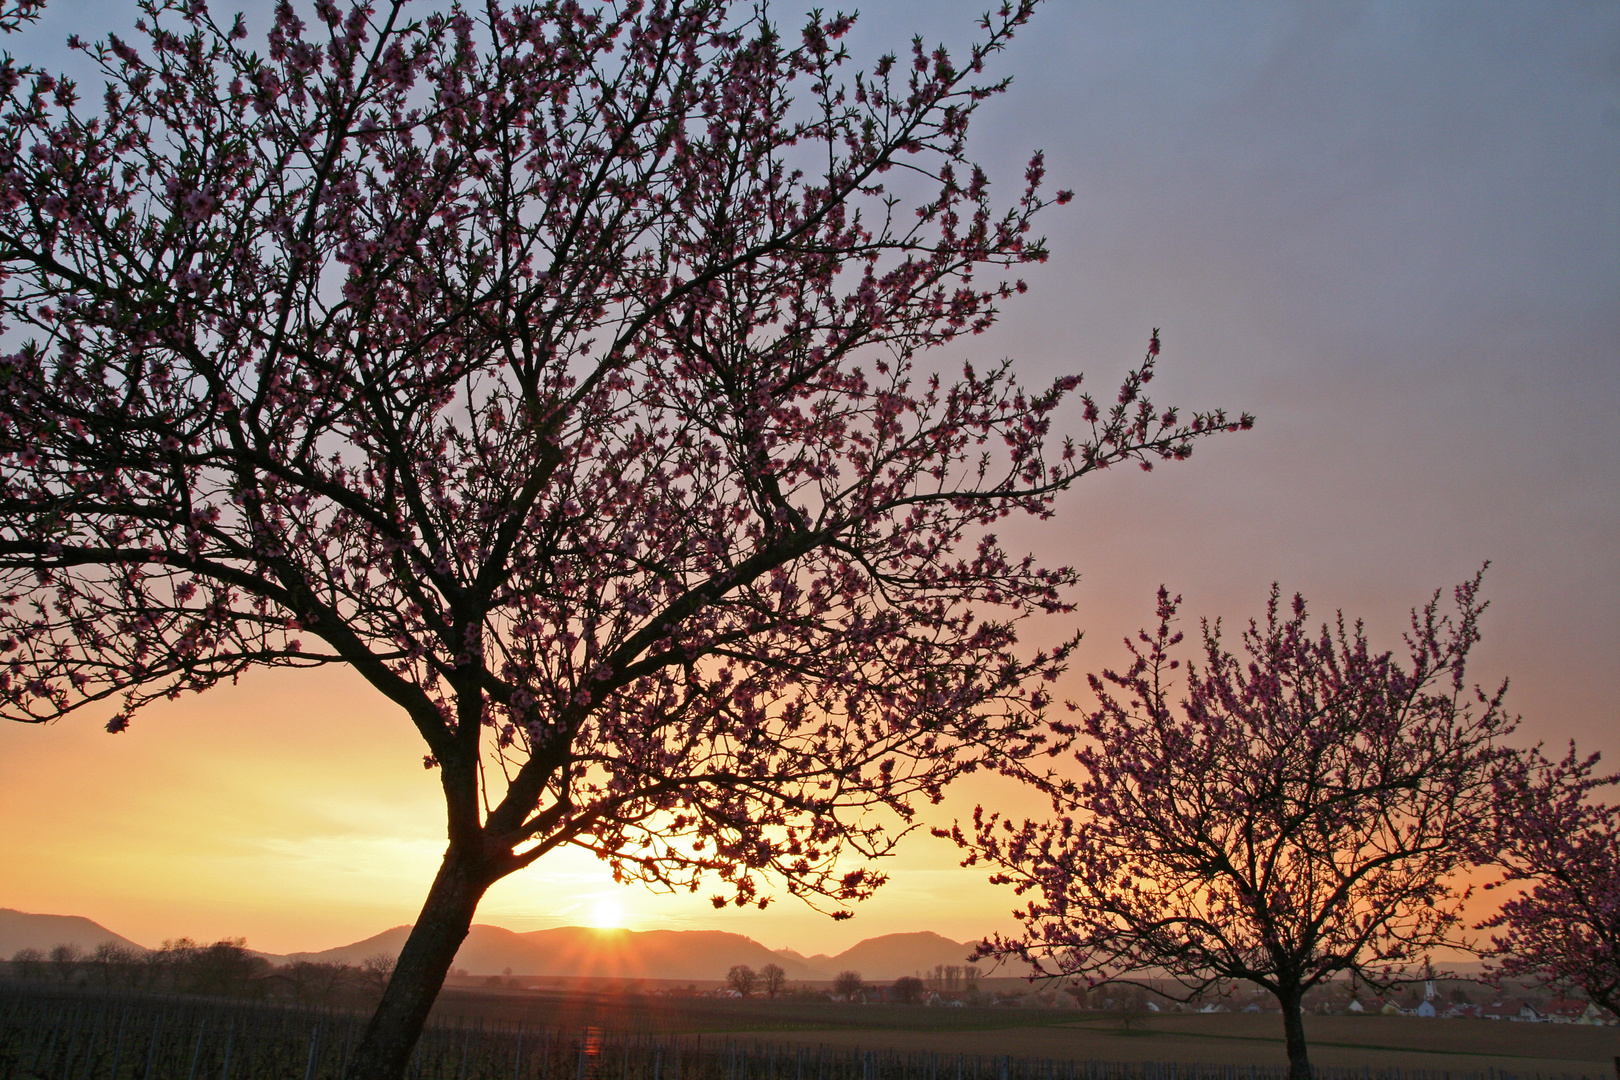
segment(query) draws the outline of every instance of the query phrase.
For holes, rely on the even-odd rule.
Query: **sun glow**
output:
[[[622,903],[617,896],[604,894],[595,897],[589,911],[588,925],[597,929],[622,929],[625,923],[625,914]]]

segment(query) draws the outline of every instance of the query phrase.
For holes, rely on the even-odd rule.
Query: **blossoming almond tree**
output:
[[[1046,750],[1040,678],[1056,675],[1067,653],[1020,650],[1019,619],[1064,610],[1073,571],[1008,554],[990,530],[1009,514],[1049,515],[1057,494],[1094,469],[1186,456],[1197,437],[1250,424],[1215,411],[1182,418],[1147,401],[1159,338],[1109,403],[1075,399],[1079,438],[1054,442],[1050,425],[1081,377],[1026,392],[1003,361],[947,379],[919,363],[922,353],[986,328],[1021,283],[1007,272],[1046,255],[1030,224],[1045,205],[1039,154],[1004,210],[963,150],[968,120],[1004,84],[982,74],[1033,5],[1002,5],[962,56],[922,47],[845,78],[847,18],[812,16],[791,40],[751,6],[738,13],[722,0],[457,6],[416,18],[404,4],[277,6],[264,54],[194,0],[144,0],[140,42],[77,43],[106,86],[88,107],[71,81],[7,65],[0,136],[0,304],[11,349],[0,361],[0,701],[10,719],[38,723],[99,706],[117,732],[147,703],[216,686],[255,668],[348,665],[395,705],[419,734],[445,793],[448,842],[441,866],[355,1059],[357,1077],[399,1076],[480,898],[493,882],[568,844],[595,851],[619,877],[690,890],[718,880],[715,905],[768,902],[767,882],[839,914],[882,880],[845,858],[881,854],[955,775],[990,764],[1017,770]]]
[[[1591,797],[1596,789],[1616,783],[1620,777],[1593,775],[1599,755],[1579,758],[1572,743],[1567,755],[1555,763],[1533,749],[1497,785],[1496,828],[1489,834],[1480,858],[1505,870],[1504,878],[1487,889],[1521,881],[1529,884],[1526,891],[1503,902],[1501,910],[1478,928],[1497,930],[1486,953],[1493,978],[1534,981],[1562,993],[1576,991],[1620,1017],[1620,806],[1598,802]]]
[[[1056,817],[1019,824],[976,810],[972,830],[952,830],[969,859],[998,867],[994,880],[1035,896],[1018,912],[1024,934],[983,942],[979,954],[1023,958],[1036,972],[1105,981],[1174,980],[1186,998],[1238,979],[1270,990],[1281,1004],[1292,1078],[1311,1076],[1301,1010],[1305,992],[1342,972],[1386,984],[1458,927],[1461,895],[1449,882],[1478,831],[1489,828],[1492,780],[1503,760],[1496,742],[1515,726],[1496,694],[1465,689],[1465,665],[1482,609],[1478,577],[1455,590],[1456,613],[1441,615],[1438,595],[1411,619],[1406,662],[1371,649],[1360,624],[1324,626],[1313,635],[1301,597],[1285,612],[1274,586],[1264,623],[1251,622],[1242,636],[1243,656],[1227,651],[1219,622],[1202,626],[1203,663],[1188,668],[1179,703],[1171,654],[1183,635],[1171,628],[1179,601],[1160,589],[1157,630],[1127,641],[1132,665],[1089,680],[1100,704],[1074,724],[1053,721],[1055,735],[1080,737],[1078,778],[1047,785]]]

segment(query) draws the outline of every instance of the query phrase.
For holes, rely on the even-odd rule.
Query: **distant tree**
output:
[[[1126,1032],[1135,1030],[1148,1016],[1148,997],[1146,991],[1137,987],[1130,987],[1114,1002],[1123,1028]]]
[[[174,990],[186,990],[191,988],[194,958],[203,947],[189,936],[171,939],[166,939],[148,957],[148,968],[155,985]]]
[[[93,706],[117,732],[146,704],[232,682],[249,669],[346,665],[401,711],[442,783],[448,839],[440,868],[351,1065],[366,1080],[400,1076],[482,897],[495,882],[566,846],[597,853],[619,875],[674,889],[718,882],[716,904],[765,904],[771,885],[841,913],[883,880],[847,858],[880,854],[945,784],[968,770],[1042,760],[1036,722],[1066,655],[1018,645],[1024,617],[1068,610],[1075,571],[1022,558],[995,538],[1009,514],[1049,517],[1058,494],[1095,470],[1184,458],[1199,438],[1249,419],[1155,407],[1144,394],[1156,357],[1128,371],[1113,402],[1080,394],[1078,373],[1026,391],[1005,361],[974,367],[924,354],[988,328],[1046,250],[1032,223],[1049,203],[1039,154],[1006,200],[966,154],[969,119],[1006,84],[984,70],[1034,12],[1035,0],[1000,5],[965,51],[914,47],[846,77],[848,17],[814,15],[789,32],[753,3],[587,4],[551,0],[408,6],[363,0],[277,4],[262,50],[202,2],[152,0],[134,38],[74,43],[103,85],[81,98],[71,80],[7,64],[0,92],[0,446],[0,708],[34,724]],[[1076,439],[1052,431],[1059,406],[1077,396]]]
[[[365,957],[360,963],[357,970],[362,985],[376,996],[380,996],[384,994],[396,970],[397,960],[396,955],[380,952]],[[467,974],[462,970],[455,973],[463,977]]]
[[[225,939],[205,945],[186,937],[165,940],[160,948],[147,958],[149,967],[156,970],[159,984],[178,991],[223,995],[257,994],[262,985],[259,979],[269,971],[269,961],[250,953],[243,938]]]
[[[286,966],[285,971],[296,998],[301,1001],[324,1004],[333,1003],[342,987],[354,973],[349,965],[338,963],[298,960]]]
[[[247,949],[245,938],[222,939],[195,950],[189,958],[187,983],[198,992],[222,995],[250,995],[258,993],[262,986],[262,977],[270,970],[268,961]]]
[[[77,945],[69,943],[60,943],[50,948],[49,957],[52,972],[57,981],[70,982],[79,972],[85,956]]]
[[[782,991],[786,982],[786,971],[775,963],[768,963],[759,972],[761,988],[768,998],[775,999]]]
[[[862,977],[858,971],[847,970],[839,973],[835,978],[833,988],[835,994],[849,999],[861,991],[864,985]]]
[[[1572,743],[1564,759],[1550,762],[1538,749],[1530,751],[1498,782],[1496,824],[1482,853],[1505,871],[1504,878],[1486,888],[1524,882],[1528,890],[1505,901],[1498,913],[1479,927],[1499,931],[1484,954],[1495,980],[1527,981],[1564,995],[1577,991],[1614,1014],[1620,1015],[1620,805],[1599,803],[1592,797],[1598,788],[1616,783],[1619,777],[1594,775],[1600,756],[1579,757]]]
[[[15,951],[10,960],[12,973],[15,978],[27,980],[42,979],[46,973],[46,957],[38,948],[26,947]]]
[[[922,979],[912,976],[903,976],[896,980],[892,987],[894,999],[898,1002],[905,1004],[914,1004],[920,1002],[923,998],[926,988]]]
[[[727,974],[727,985],[744,997],[751,996],[759,981],[759,975],[749,966],[742,964],[732,966]]]
[[[1455,940],[1463,895],[1452,884],[1452,873],[1467,863],[1473,836],[1490,826],[1493,782],[1506,760],[1498,741],[1515,726],[1502,707],[1502,693],[1466,689],[1465,667],[1483,609],[1478,576],[1454,590],[1456,614],[1441,616],[1440,593],[1411,617],[1406,664],[1369,646],[1360,623],[1310,630],[1302,597],[1285,613],[1274,586],[1264,623],[1251,622],[1242,636],[1244,657],[1226,651],[1219,622],[1202,625],[1203,669],[1189,668],[1179,707],[1174,698],[1172,651],[1183,636],[1171,628],[1179,601],[1159,590],[1157,630],[1127,642],[1133,663],[1123,672],[1090,677],[1100,706],[1056,734],[1081,737],[1080,778],[1050,786],[1054,819],[1016,825],[976,810],[973,831],[955,838],[1023,894],[1036,894],[1021,913],[1023,936],[989,940],[981,952],[1025,959],[1040,971],[1119,980],[1161,971],[1178,981],[1182,998],[1229,980],[1247,980],[1274,994],[1282,1008],[1291,1077],[1311,1076],[1302,1018],[1304,993],[1342,971],[1387,986],[1391,968],[1410,967],[1435,945]]]
[[[142,958],[143,971],[140,978],[142,984],[153,989],[164,987],[169,981],[173,963],[173,956],[169,948],[174,942],[166,940],[159,948],[147,951]]]
[[[87,961],[99,975],[104,986],[124,985],[133,986],[138,983],[142,969],[143,950],[111,941],[99,943]]]

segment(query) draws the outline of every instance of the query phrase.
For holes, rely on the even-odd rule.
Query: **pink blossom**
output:
[[[353,666],[420,737],[446,797],[447,854],[374,1031],[357,1051],[357,1076],[396,1077],[483,890],[567,844],[596,850],[620,876],[663,888],[718,887],[727,904],[763,904],[783,888],[838,917],[883,882],[846,860],[878,853],[958,775],[983,768],[1032,769],[1054,746],[1039,685],[1062,670],[1069,648],[1039,651],[1019,642],[1024,619],[1072,610],[1076,571],[1014,556],[987,528],[1013,515],[1049,518],[1063,494],[1092,471],[1183,457],[1191,441],[1241,423],[1216,409],[1185,422],[1147,400],[1153,356],[1122,375],[1122,401],[1104,408],[1088,397],[1080,433],[1056,430],[1078,375],[1024,388],[1010,362],[937,378],[927,351],[990,327],[1046,252],[1032,223],[1050,200],[1039,154],[1007,197],[965,156],[968,123],[1003,84],[982,71],[1033,13],[1033,0],[1004,4],[963,52],[916,50],[909,64],[878,61],[859,87],[840,85],[839,16],[762,49],[749,5],[479,5],[390,22],[360,3],[288,3],[256,51],[197,4],[153,5],[143,54],[109,37],[96,128],[46,80],[5,87],[3,176],[0,317],[53,320],[47,344],[6,358],[0,451],[25,493],[0,520],[9,672],[0,703],[8,719],[38,723],[118,700],[117,731],[147,704],[229,683],[253,667]],[[897,162],[930,177],[908,213],[878,181]],[[84,226],[64,245],[53,210]]]
[[[1597,789],[1620,782],[1620,777],[1594,775],[1600,756],[1579,757],[1572,743],[1565,758],[1551,762],[1533,748],[1496,784],[1497,812],[1493,830],[1481,836],[1479,858],[1504,870],[1504,876],[1488,888],[1524,881],[1529,889],[1503,903],[1500,911],[1478,928],[1503,931],[1490,939],[1488,972],[1497,980],[1529,980],[1565,995],[1578,992],[1613,1015],[1620,1015],[1620,806],[1594,800]]]
[[[1313,633],[1301,596],[1285,608],[1274,585],[1263,621],[1251,621],[1242,635],[1243,656],[1226,649],[1220,622],[1202,624],[1202,663],[1177,676],[1175,617],[1181,600],[1160,588],[1156,629],[1126,640],[1129,666],[1089,678],[1099,705],[1076,722],[1049,720],[1055,738],[1079,738],[1078,774],[1040,780],[1054,807],[1052,818],[1018,824],[978,809],[971,826],[948,834],[1028,900],[1019,912],[1023,934],[984,941],[979,954],[1023,958],[1038,972],[1117,982],[1170,976],[1186,998],[1237,980],[1251,981],[1279,998],[1292,1077],[1311,1076],[1301,1014],[1304,991],[1345,970],[1374,985],[1409,971],[1436,945],[1457,944],[1462,893],[1449,878],[1475,857],[1474,838],[1489,830],[1495,785],[1513,760],[1499,743],[1515,724],[1502,705],[1503,690],[1460,694],[1483,605],[1477,577],[1455,589],[1456,613],[1442,615],[1439,595],[1413,614],[1406,661],[1372,649],[1358,624],[1338,618]]]

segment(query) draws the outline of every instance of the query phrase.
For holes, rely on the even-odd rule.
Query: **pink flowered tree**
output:
[[[1081,392],[1078,374],[1026,391],[1004,361],[946,376],[925,354],[987,328],[1045,249],[1030,227],[1047,200],[1039,154],[1004,207],[963,150],[969,119],[1004,83],[983,74],[1034,4],[1002,5],[961,55],[922,45],[846,77],[848,17],[813,17],[794,32],[719,0],[460,7],[416,17],[402,4],[277,6],[263,53],[193,0],[146,0],[140,42],[76,43],[106,86],[86,99],[68,79],[7,65],[0,137],[0,303],[8,352],[0,364],[0,703],[11,720],[41,723],[86,710],[120,732],[145,704],[230,682],[254,668],[347,665],[397,707],[419,735],[446,797],[448,843],[440,869],[356,1057],[356,1077],[399,1076],[480,899],[492,883],[570,844],[659,889],[715,888],[714,904],[766,904],[774,887],[841,914],[882,880],[851,860],[883,853],[952,778],[988,764],[1017,771],[1046,751],[1046,689],[1068,653],[1021,650],[1016,631],[1025,616],[1065,612],[1075,571],[1007,553],[992,530],[1010,514],[1050,515],[1058,493],[1096,469],[1186,457],[1197,438],[1251,423],[1219,412],[1181,416],[1146,399],[1159,341],[1105,404]],[[1053,436],[1054,414],[1073,399],[1075,438]]]
[[[1576,990],[1612,1014],[1620,1016],[1620,807],[1593,799],[1596,789],[1616,783],[1620,777],[1594,775],[1600,756],[1579,757],[1572,743],[1567,756],[1554,763],[1534,749],[1497,785],[1498,815],[1480,855],[1505,870],[1504,878],[1486,888],[1524,882],[1525,891],[1503,902],[1501,910],[1478,928],[1502,931],[1491,938],[1487,969],[1494,980],[1529,980],[1566,995]]]
[[[1515,724],[1502,708],[1502,694],[1469,689],[1464,673],[1483,607],[1477,578],[1455,589],[1455,612],[1442,614],[1439,594],[1412,617],[1404,659],[1371,648],[1360,625],[1338,621],[1312,632],[1301,597],[1285,610],[1274,586],[1264,619],[1242,633],[1242,655],[1228,651],[1218,622],[1202,626],[1202,663],[1185,668],[1171,655],[1183,637],[1173,626],[1179,601],[1160,589],[1157,629],[1126,641],[1132,664],[1090,679],[1099,704],[1075,723],[1051,722],[1058,739],[1078,738],[1079,777],[1048,785],[1055,816],[1018,824],[978,809],[971,827],[950,834],[969,851],[967,862],[995,866],[995,880],[1033,897],[1017,912],[1024,932],[983,942],[978,954],[1023,959],[1039,974],[1106,982],[1139,982],[1182,1000],[1244,980],[1273,993],[1281,1005],[1291,1077],[1311,1076],[1302,1007],[1306,992],[1344,972],[1378,986],[1411,975],[1428,949],[1455,939],[1462,897],[1450,876],[1466,863],[1470,838],[1490,826],[1493,778],[1504,760],[1498,742]]]
[[[0,32],[12,32],[20,28],[23,23],[37,21],[44,5],[44,0],[13,0],[13,2],[0,4]]]

